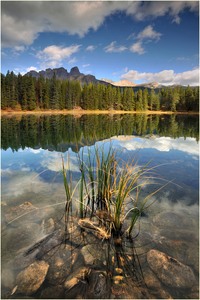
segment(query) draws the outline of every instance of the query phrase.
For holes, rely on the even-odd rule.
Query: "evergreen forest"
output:
[[[127,114],[119,115],[121,114],[111,115],[107,114],[99,115],[84,115],[79,118],[69,115],[24,115],[20,114],[13,117],[3,116],[1,120],[1,146],[3,150],[11,149],[15,151],[29,147],[36,149],[42,148],[51,151],[55,150],[65,152],[70,148],[74,151],[78,151],[81,146],[88,145],[93,145],[95,141],[107,139],[113,136],[127,135],[128,136],[139,136],[154,135],[165,136],[174,138],[183,137],[192,137],[199,141],[199,119],[198,115],[181,115],[177,114],[167,115]]]
[[[174,112],[178,111],[182,112],[199,111],[199,87],[182,86],[164,87],[159,89],[122,87],[115,87],[109,84],[98,84],[90,83],[82,86],[77,80],[58,80],[55,74],[50,80],[43,77],[36,78],[26,75],[22,76],[21,74],[16,75],[12,72],[8,71],[6,75],[1,74],[1,109],[6,110],[43,110],[54,109],[58,110],[80,108],[87,110],[109,110],[144,111],[148,110],[153,111],[170,111]]]

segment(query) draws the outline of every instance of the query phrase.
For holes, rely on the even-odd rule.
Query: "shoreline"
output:
[[[150,110],[144,111],[133,111],[113,110],[88,110],[78,109],[74,109],[72,110],[41,110],[27,111],[1,110],[1,116],[3,116],[10,115],[8,116],[17,115],[33,115],[31,114],[38,115],[44,115],[42,114],[49,115],[69,115],[80,116],[88,114],[92,115],[108,114],[112,115],[117,114],[142,114],[153,115],[151,114],[164,115],[164,114],[171,115],[173,114],[178,115],[199,115],[199,112],[182,112],[162,111],[148,111]]]

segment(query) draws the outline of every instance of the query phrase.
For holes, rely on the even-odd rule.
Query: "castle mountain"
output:
[[[26,75],[30,75],[33,77],[38,78],[41,76],[45,78],[46,79],[51,79],[55,75],[57,79],[62,80],[71,80],[69,81],[75,80],[79,81],[81,84],[82,85],[92,83],[96,84],[98,83],[107,85],[110,84],[106,82],[101,80],[96,79],[95,76],[89,74],[87,75],[80,73],[79,69],[76,65],[75,67],[71,68],[70,72],[66,71],[68,70],[64,68],[63,67],[51,69],[52,68],[49,68],[44,71],[44,70],[37,72],[33,70],[28,72]]]
[[[68,73],[67,69],[63,68],[63,67],[51,69],[51,68],[37,72],[33,70],[28,72],[26,75],[30,75],[33,77],[38,78],[41,76],[48,79],[54,78],[53,77],[55,73],[57,79],[62,80],[66,80],[66,79],[71,81],[74,80],[79,81],[81,85],[92,83],[95,84],[101,83],[99,84],[110,85],[120,87],[131,87],[138,88],[136,87],[145,88],[153,88],[153,89],[162,87],[158,83],[154,82],[150,83],[138,84],[133,83],[127,80],[122,80],[117,82],[111,81],[113,80],[104,79],[98,80],[95,76],[90,74],[86,75],[82,73],[80,73],[79,68],[75,65]]]
[[[96,79],[94,75],[86,75],[80,72],[78,67],[73,67],[70,72],[63,68],[49,69],[40,72],[31,71],[23,76],[21,74],[15,75],[13,71],[11,72],[8,71],[6,75],[1,74],[1,109],[26,110],[33,110],[37,109],[41,110],[56,109],[61,110],[66,109],[70,110],[78,107],[87,110],[112,110],[137,111],[159,111],[159,110],[176,112],[174,111],[199,111],[199,87],[193,87],[177,86],[167,87],[159,86],[155,83],[136,85],[127,81],[111,82]]]

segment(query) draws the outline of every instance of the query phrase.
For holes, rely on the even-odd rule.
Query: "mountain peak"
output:
[[[24,75],[29,75],[33,77],[38,78],[41,76],[48,79],[54,78],[53,77],[55,73],[57,79],[62,80],[78,80],[82,85],[87,84],[91,82],[96,84],[99,83],[106,84],[106,83],[96,79],[95,76],[91,75],[86,75],[82,73],[80,73],[79,69],[76,65],[75,67],[71,68],[70,72],[68,73],[67,69],[63,68],[64,67],[55,68],[53,69],[49,68],[44,71],[44,70],[38,72],[34,71],[30,71]]]
[[[81,74],[78,67],[76,65],[75,67],[71,68],[70,73],[70,75],[75,76],[79,76]]]

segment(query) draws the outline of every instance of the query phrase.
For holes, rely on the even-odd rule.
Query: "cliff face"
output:
[[[123,88],[127,87],[138,88],[146,88],[153,89],[162,87],[157,83],[155,82],[150,83],[136,84],[127,80],[122,80],[117,82],[113,82],[112,80],[105,79],[99,80],[95,78],[96,77],[90,74],[86,75],[82,73],[80,73],[79,69],[76,65],[75,67],[71,68],[70,72],[66,71],[68,70],[64,68],[63,67],[51,69],[51,68],[37,72],[35,71],[31,71],[26,74],[26,75],[30,75],[33,77],[38,78],[41,76],[48,79],[51,79],[55,73],[57,79],[64,80],[75,80],[79,81],[82,85],[91,83],[98,84],[98,83],[102,84],[115,86]]]
[[[51,69],[49,68],[44,71],[44,70],[38,72],[34,71],[31,71],[26,74],[36,78],[38,78],[41,76],[48,79],[51,79],[55,73],[57,79],[64,80],[76,80],[80,82],[81,84],[96,83],[103,83],[105,82],[96,79],[95,76],[91,75],[86,75],[80,72],[78,68],[79,67],[74,67],[68,72],[65,68],[61,67],[62,68],[57,68]],[[107,84],[106,81],[105,84]]]

